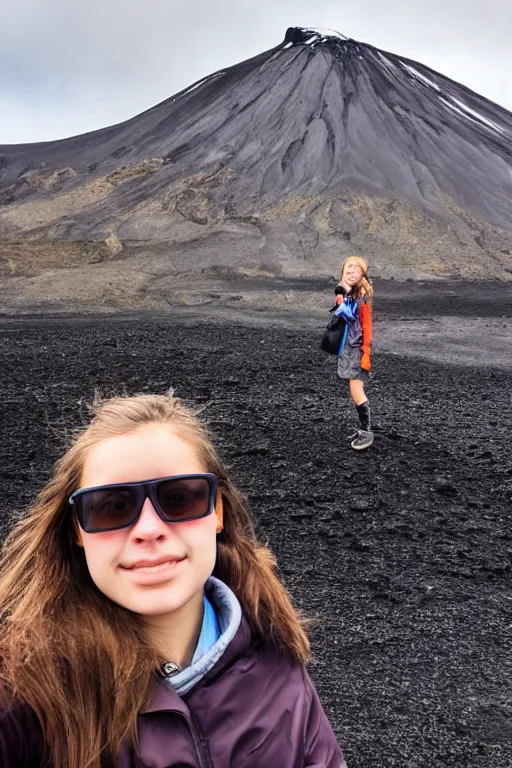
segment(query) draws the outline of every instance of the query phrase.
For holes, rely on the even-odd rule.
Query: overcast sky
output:
[[[0,144],[48,140],[74,135],[117,123],[148,109],[204,76],[280,44],[288,26],[311,26],[332,28],[347,36],[421,62],[458,81],[512,111],[512,2],[506,0],[337,0],[153,0],[0,0]]]

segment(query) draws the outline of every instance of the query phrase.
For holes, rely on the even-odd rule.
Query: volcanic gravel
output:
[[[260,537],[271,545],[279,560],[282,575],[301,611],[317,620],[312,628],[313,654],[310,671],[351,768],[506,768],[512,766],[512,740],[510,686],[512,662],[512,595],[510,589],[512,541],[509,519],[512,497],[512,459],[510,448],[512,370],[446,365],[395,355],[376,354],[368,391],[377,429],[374,448],[360,454],[349,449],[346,431],[355,422],[346,387],[335,378],[335,362],[319,352],[319,331],[214,322],[206,317],[184,322],[170,316],[44,318],[0,321],[2,439],[0,445],[0,519],[4,532],[47,479],[70,431],[88,418],[87,406],[97,389],[104,393],[164,392],[172,385],[180,396],[201,405],[226,464],[250,502]]]

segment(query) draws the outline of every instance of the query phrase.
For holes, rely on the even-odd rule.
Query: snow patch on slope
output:
[[[409,64],[403,64],[404,68],[415,78],[420,80],[424,84],[432,88],[439,93],[441,92],[440,87],[426,76],[417,70]]]
[[[469,107],[461,101],[452,96],[446,96],[443,100],[449,108],[466,118],[475,122],[477,122],[503,135],[507,135],[504,129],[475,110]]]
[[[415,80],[419,80],[422,84],[434,90],[439,96],[442,103],[452,111],[461,117],[471,121],[502,135],[507,135],[507,131],[493,121],[444,90],[434,81],[411,65],[402,62],[402,65]]]
[[[312,27],[290,27],[286,33],[283,48],[289,48],[298,45],[304,45],[315,46],[318,44],[329,42],[334,40],[347,42],[349,38],[334,30]]]
[[[344,40],[348,40],[348,38],[340,33],[336,31],[327,29],[319,28],[311,28],[307,31],[311,32],[311,36],[310,40],[317,42],[324,42],[332,38]]]

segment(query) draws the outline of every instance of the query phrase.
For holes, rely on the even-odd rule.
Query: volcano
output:
[[[15,288],[45,295],[69,290],[78,281],[97,295],[109,280],[122,293],[117,277],[131,275],[131,297],[166,290],[165,286],[188,277],[198,281],[231,275],[320,276],[336,273],[344,256],[358,251],[370,259],[375,274],[512,279],[512,113],[419,63],[332,32],[291,27],[280,45],[243,63],[212,74],[146,112],[118,125],[64,140],[37,144],[0,146],[0,272],[5,296]]]

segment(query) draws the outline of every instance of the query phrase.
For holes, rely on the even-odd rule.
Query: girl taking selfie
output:
[[[316,692],[304,666],[310,654],[307,637],[287,593],[276,575],[271,551],[257,543],[246,505],[223,469],[205,428],[194,414],[171,394],[164,396],[146,395],[105,400],[96,407],[94,417],[58,462],[52,478],[6,540],[0,565],[0,765],[4,768],[232,768],[342,768],[345,764]]]

